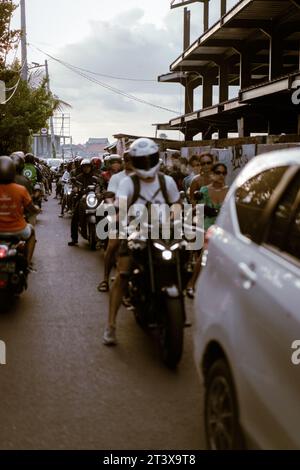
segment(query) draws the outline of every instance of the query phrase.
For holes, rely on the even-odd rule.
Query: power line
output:
[[[105,74],[88,70],[84,68],[76,66],[65,61],[64,62],[64,63],[70,66],[83,72],[89,73],[89,74],[106,78],[117,80],[125,81],[144,82],[150,82],[157,83],[157,80],[153,79],[131,78],[133,77],[123,77],[112,75]],[[44,54],[48,55],[47,54],[36,46],[30,45]]]
[[[21,77],[20,77],[17,83],[13,92],[9,98],[4,102],[1,103],[1,105],[5,105],[6,104],[12,99],[16,92],[18,88],[18,86],[21,80]]]
[[[87,80],[111,91],[122,96],[140,103],[159,109],[173,113],[178,115],[178,111],[172,110],[159,105],[154,104],[142,99],[121,90],[117,88],[111,86],[105,83],[101,82],[95,78],[89,76],[82,72],[72,65],[65,62],[49,54],[35,46],[28,44],[32,47],[65,67],[83,78]]]

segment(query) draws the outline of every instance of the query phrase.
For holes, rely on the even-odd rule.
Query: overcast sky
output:
[[[95,77],[105,84],[134,95],[139,98],[175,111],[180,115],[184,112],[183,87],[175,84],[160,84],[156,82],[157,76],[168,72],[170,64],[182,53],[182,36],[183,8],[170,10],[170,0],[26,0],[27,14],[27,41],[48,53],[73,65],[99,73],[120,77],[135,78],[155,81],[149,82],[129,81],[100,77]],[[178,114],[153,108],[116,94],[75,74],[53,60],[49,59],[51,86],[53,92],[72,105],[71,114],[71,132],[75,143],[84,142],[90,137],[107,137],[113,142],[112,134],[121,132],[138,135],[154,135],[155,130],[152,124],[158,122],[167,122]],[[202,5],[197,3],[189,6],[192,13],[192,41],[201,34],[202,20]],[[28,52],[28,60],[43,63],[46,57],[41,53],[29,47]],[[219,16],[219,0],[211,0],[211,9],[210,22],[213,23]],[[15,13],[14,26],[19,27],[19,11]],[[168,135],[173,138],[179,138],[179,134],[173,132]],[[196,100],[195,106],[200,109],[200,95]],[[237,2],[229,0],[229,6]]]

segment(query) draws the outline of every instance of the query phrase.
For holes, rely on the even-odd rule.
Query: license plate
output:
[[[13,273],[15,272],[16,264],[13,262],[8,262],[6,263],[0,263],[0,273]]]

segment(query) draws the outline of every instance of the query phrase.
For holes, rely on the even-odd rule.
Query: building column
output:
[[[226,14],[227,8],[227,0],[220,0],[220,9],[221,17],[222,17]]]
[[[251,133],[250,132],[249,126],[247,124],[247,119],[244,117],[240,117],[237,122],[238,132],[239,138],[250,136]]]
[[[203,7],[203,31],[205,32],[208,30],[209,26],[209,0],[204,0]]]
[[[240,88],[243,89],[249,87],[251,84],[251,58],[249,54],[249,51],[244,50],[240,50],[242,51],[239,51],[240,57]]]
[[[193,81],[188,79],[187,80],[185,86],[185,114],[188,114],[193,112],[194,110],[194,88],[191,82]]]
[[[226,129],[222,128],[223,129],[219,129],[218,132],[218,138],[220,139],[224,139],[228,137],[228,133]]]
[[[269,55],[269,80],[273,80],[273,79],[282,75],[283,69],[283,38],[277,35],[274,31],[269,38],[270,42]]]
[[[221,103],[228,100],[229,91],[228,70],[228,66],[226,62],[221,63],[223,64],[219,64],[219,103]]]
[[[202,108],[204,109],[208,107],[212,106],[213,100],[213,88],[214,78],[211,74],[207,73],[202,75],[203,79],[202,94]]]
[[[183,35],[183,50],[185,51],[190,45],[190,34],[191,16],[190,11],[186,6],[184,9],[184,16]]]

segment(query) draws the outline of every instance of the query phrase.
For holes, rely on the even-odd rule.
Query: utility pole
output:
[[[56,147],[55,136],[54,127],[53,114],[50,118],[50,122],[51,140],[51,146],[52,154],[53,158],[56,158]],[[47,84],[47,89],[50,94],[50,80],[49,73],[48,62],[49,61],[45,60],[45,65]]]
[[[21,16],[21,28],[22,32],[21,41],[21,48],[22,64],[22,68],[21,77],[24,81],[28,81],[28,71],[27,50],[27,40],[26,19],[26,13],[25,0],[20,0]]]

